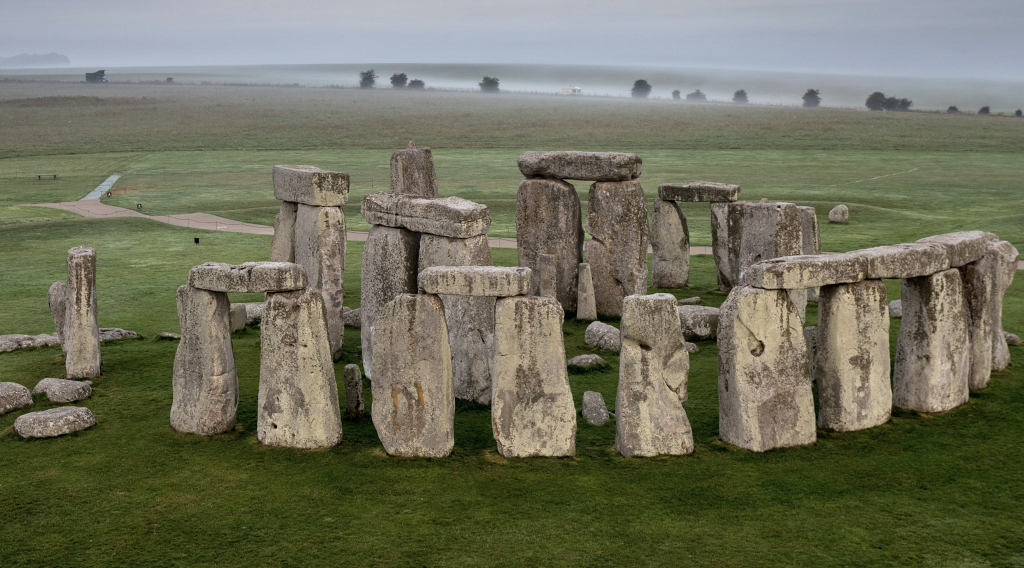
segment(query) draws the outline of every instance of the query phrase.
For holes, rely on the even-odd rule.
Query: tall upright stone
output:
[[[326,311],[329,340],[333,359],[337,361],[341,357],[344,323],[342,317],[346,246],[346,230],[344,213],[341,207],[315,207],[299,203],[295,226],[295,262],[305,268],[309,281],[309,286],[320,291],[323,298]]]
[[[901,290],[903,314],[898,338],[893,377],[893,405],[899,408],[924,412],[940,412],[950,410],[967,402],[969,395],[969,369],[970,357],[968,323],[970,317],[965,301],[962,277],[958,269],[950,269],[932,275],[902,280]]]
[[[408,457],[443,457],[450,454],[454,444],[454,421],[455,399],[447,328],[442,301],[438,296],[402,294],[386,305],[379,314],[375,336],[376,347],[374,354],[375,377],[372,383],[372,420],[384,448],[390,455]]]
[[[802,235],[802,255],[816,255],[821,254],[820,233],[816,212],[814,207],[806,206],[797,206],[801,221]],[[818,302],[818,286],[807,290],[807,301]]]
[[[592,239],[584,244],[587,261],[591,267],[598,315],[607,316],[621,315],[622,300],[629,295],[644,295],[647,289],[647,251],[649,236],[646,204],[643,189],[637,180],[616,182],[597,182],[590,187],[586,228]]]
[[[409,141],[407,149],[393,152],[390,164],[391,192],[424,197],[437,197],[439,192],[430,148],[417,148],[414,142]]]
[[[735,273],[729,276],[735,286],[744,271],[752,265],[764,260],[787,256],[801,255],[803,247],[802,222],[797,208],[793,203],[771,202],[736,202],[730,204],[728,221],[730,268]]]
[[[1001,297],[999,293],[1000,267],[998,253],[990,247],[986,254],[980,259],[960,268],[963,279],[967,311],[970,315],[968,330],[970,341],[969,375],[968,382],[970,390],[979,390],[988,386],[993,366],[993,344],[997,317],[994,310],[1001,309]]]
[[[493,363],[495,297],[451,295],[445,294],[439,296],[443,303],[452,360],[452,369],[455,397],[489,404],[491,399],[491,370]],[[421,237],[419,248],[419,271],[436,266],[489,266],[493,264],[487,237],[483,235],[466,239],[451,238],[423,233]]]
[[[813,376],[817,382],[819,398],[818,426],[822,429],[836,431],[852,431],[874,427],[889,420],[892,406],[892,390],[890,382],[889,319],[886,290],[881,280],[867,280],[859,282],[822,287],[819,302]]]
[[[729,226],[728,222],[729,202],[714,202],[710,204],[711,219],[712,252],[716,267],[718,287],[720,291],[728,292],[736,284],[735,277],[736,271],[731,265],[731,259],[729,253]]]
[[[582,263],[579,265],[578,278],[578,299],[577,304],[576,319],[592,321],[597,319],[596,301],[593,284],[592,273],[589,263]]]
[[[798,313],[785,290],[766,290],[743,286],[733,289],[721,308],[718,331],[719,367],[718,381],[720,436],[723,441],[755,451],[765,451],[773,448],[810,444],[816,441],[814,402],[809,374],[807,349]]]
[[[557,280],[557,261],[555,256],[550,254],[542,254],[538,256],[538,261],[540,276],[540,287],[537,295],[546,297],[557,298],[556,292]]]
[[[99,377],[101,361],[96,292],[96,252],[90,247],[74,247],[67,252],[67,294],[65,312],[65,331],[63,336],[66,358],[66,376],[70,379]]]
[[[552,456],[575,456],[576,415],[566,367],[562,330],[564,311],[555,299],[536,297],[510,297],[497,300],[495,319],[495,356],[493,380],[492,426],[499,453],[507,457]]]
[[[556,262],[556,297],[565,310],[574,311],[577,306],[577,270],[582,260],[583,234],[580,199],[574,186],[559,179],[530,178],[521,181],[517,194],[516,220],[518,259],[519,266],[532,268],[534,280],[531,295],[539,294],[540,285],[539,254],[553,254]]]
[[[271,244],[270,260],[276,262],[295,262],[295,232],[298,207],[298,203],[288,202],[282,202],[281,207],[273,222],[274,232]]]
[[[372,226],[369,232],[364,247],[361,263],[361,304],[360,308],[362,355],[364,372],[368,378],[373,379],[372,366],[373,336],[377,315],[383,306],[401,294],[416,293],[420,234],[406,229],[381,226]]]
[[[1003,297],[1012,283],[1016,272],[1019,255],[1018,250],[1010,243],[1006,241],[997,241],[987,246],[996,253],[1000,267],[1000,273],[997,297],[998,305],[993,311],[995,315],[992,361],[992,370],[997,371],[1005,370],[1009,364],[1010,358],[1007,342],[1002,329],[1002,313]]]
[[[52,284],[48,291],[48,304],[55,329],[56,334],[63,347],[66,314],[67,290],[66,282],[62,281],[57,281]]]
[[[686,218],[676,202],[658,199],[654,203],[651,219],[650,239],[653,251],[652,260],[652,285],[657,288],[677,288],[685,286],[688,281],[690,259],[689,250],[689,234]]]
[[[173,397],[170,418],[171,427],[180,432],[208,435],[229,431],[234,427],[238,400],[238,380],[233,356],[229,315],[230,305],[227,293],[204,290],[185,285],[178,288],[176,298],[181,334],[174,361],[172,385]]]
[[[266,445],[311,449],[331,447],[342,441],[342,428],[339,401],[322,294],[317,289],[310,287],[300,291],[268,293],[262,324],[259,392],[258,396],[257,439]]]

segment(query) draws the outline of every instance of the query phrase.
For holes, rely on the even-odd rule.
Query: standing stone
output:
[[[578,280],[578,295],[576,319],[589,321],[597,319],[596,302],[593,285],[592,275],[589,263],[582,263],[579,265]]]
[[[358,366],[354,364],[346,364],[343,370],[343,374],[346,399],[346,417],[351,420],[355,420],[361,418],[364,414],[364,401],[363,392],[362,373]]]
[[[654,202],[651,218],[650,240],[653,249],[652,264],[652,285],[657,288],[677,288],[685,286],[688,281],[690,259],[689,252],[689,234],[686,218],[676,202],[659,200]]]
[[[652,349],[660,361],[664,380],[685,406],[687,399],[687,377],[689,369],[689,356],[681,329],[680,319],[675,297],[670,294],[661,293],[641,296],[629,296],[624,302],[621,335],[622,341],[629,339],[639,343],[643,347]]]
[[[332,447],[342,441],[342,429],[339,402],[322,295],[316,288],[268,294],[262,325],[259,393],[258,397],[257,438],[262,444],[308,449]]]
[[[646,204],[642,187],[637,180],[618,182],[596,182],[590,187],[586,227],[592,239],[584,244],[587,261],[591,267],[598,316],[616,316],[621,314],[623,299],[629,295],[641,295],[647,292],[647,250],[649,237]]]
[[[270,261],[295,263],[295,232],[298,204],[290,202],[282,202],[280,210],[273,223],[274,232],[271,244]]]
[[[244,304],[231,304],[229,310],[230,331],[234,332],[244,329],[247,323],[247,316],[246,309]]]
[[[295,262],[304,267],[308,277],[309,287],[318,289],[321,293],[326,311],[329,340],[333,359],[337,361],[341,357],[344,325],[342,315],[344,292],[344,281],[346,246],[346,230],[344,214],[341,207],[316,207],[300,204],[298,208],[295,227]]]
[[[993,365],[992,359],[996,320],[995,309],[1001,309],[1001,298],[999,293],[1000,267],[997,251],[989,248],[987,253],[980,259],[966,265],[960,269],[963,278],[966,306],[970,316],[968,327],[970,342],[969,375],[968,382],[970,390],[979,390],[988,386]]]
[[[1006,369],[1010,361],[1010,356],[1002,324],[1002,311],[1003,297],[1012,283],[1016,272],[1019,253],[1013,245],[1006,241],[998,241],[988,246],[997,253],[1001,269],[997,297],[999,304],[993,311],[995,315],[992,362],[993,371],[1001,371]]]
[[[14,410],[27,406],[32,405],[34,401],[28,388],[18,383],[10,382],[0,382],[0,416]]]
[[[364,372],[368,378],[373,379],[372,364],[372,341],[377,315],[383,306],[401,294],[417,292],[417,280],[420,234],[405,229],[379,226],[372,226],[369,232],[364,247],[361,263],[361,296],[360,303],[362,356]]]
[[[807,206],[797,206],[801,221],[802,231],[802,255],[817,255],[821,253],[820,234],[815,208]],[[818,302],[818,286],[807,290],[807,300],[813,302]]]
[[[538,261],[540,276],[539,296],[557,298],[556,281],[557,281],[556,258],[554,255],[546,254],[539,254]]]
[[[796,308],[784,290],[763,290],[744,286],[734,288],[721,309],[718,333],[719,365],[718,385],[721,440],[754,451],[765,451],[772,448],[811,444],[816,440],[814,402],[808,371],[807,349]]]
[[[714,202],[710,204],[711,218],[712,252],[716,267],[719,290],[727,292],[736,284],[734,275],[736,271],[732,268],[729,253],[729,227],[728,222],[729,202]]]
[[[556,268],[556,297],[566,311],[577,310],[577,271],[582,260],[583,236],[580,199],[574,186],[559,179],[525,179],[520,183],[517,195],[516,218],[518,260],[519,266],[532,268],[534,277],[531,295],[538,295],[540,290],[539,254],[550,254],[555,256]]]
[[[238,398],[238,384],[232,348],[229,315],[230,304],[226,293],[197,289],[186,285],[178,288],[176,297],[181,333],[181,339],[176,352],[173,370],[173,399],[170,417],[171,427],[180,432],[208,435],[225,432],[234,428]]]
[[[63,345],[63,337],[65,325],[67,294],[67,284],[63,281],[57,281],[52,284],[48,292],[48,304],[58,339]]]
[[[452,363],[455,398],[471,400],[487,404],[491,401],[491,369],[493,364],[494,310],[496,298],[487,296],[467,296],[442,294],[440,298],[444,305]],[[493,263],[487,237],[482,236],[460,239],[427,234],[422,234],[419,249],[419,272],[435,266],[488,266]]]
[[[886,289],[881,280],[866,280],[861,282],[822,287],[819,303],[814,377],[817,382],[819,398],[818,426],[823,429],[843,432],[870,428],[889,421],[892,405],[892,391],[890,382],[889,335],[890,320],[888,316]]]
[[[966,306],[961,275],[957,269],[950,269],[933,275],[903,280],[901,290],[903,316],[898,338],[893,378],[893,405],[899,408],[924,412],[940,412],[950,410],[967,402],[969,395],[968,381],[970,357],[968,323],[970,316]]]
[[[414,142],[409,142],[407,149],[394,152],[390,164],[391,192],[424,197],[438,197],[438,188],[432,156],[430,148],[417,148]]]
[[[512,297],[499,299],[496,306],[495,345],[492,410],[492,426],[499,453],[507,457],[552,456],[575,456],[576,416],[566,368],[562,329],[564,311],[554,299],[535,297]]]
[[[729,266],[733,273],[729,276],[734,285],[739,282],[741,276],[747,268],[759,262],[780,257],[800,255],[803,247],[802,225],[799,212],[794,204],[789,203],[773,202],[752,203],[744,202],[737,202],[729,204]]]
[[[847,206],[843,204],[839,204],[830,211],[828,217],[830,223],[848,224],[849,214]]]
[[[97,312],[96,287],[96,252],[90,247],[76,247],[68,250],[67,261],[68,283],[65,316],[65,331],[63,335],[66,357],[66,377],[71,379],[96,377],[100,375],[100,345]]]
[[[603,397],[600,393],[593,391],[586,391],[583,396],[582,409],[581,414],[586,421],[595,426],[602,426],[611,417]]]
[[[455,399],[452,374],[452,361],[443,304],[439,296],[403,294],[383,307],[377,321],[374,357],[375,378],[372,383],[372,421],[388,455],[407,457],[445,457],[451,453],[454,443],[454,421]]]
[[[808,355],[808,370],[812,384],[816,383],[815,373],[816,369],[816,363],[818,335],[817,326],[808,326],[803,328],[804,338],[807,345]]]

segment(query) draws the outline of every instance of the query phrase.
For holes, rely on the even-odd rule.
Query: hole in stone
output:
[[[273,429],[277,429],[278,427],[276,423],[271,423],[272,430]]]
[[[754,356],[760,356],[764,351],[764,343],[758,340],[757,343],[751,350],[751,354]]]

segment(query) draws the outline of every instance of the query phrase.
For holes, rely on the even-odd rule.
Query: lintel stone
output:
[[[701,181],[686,183],[668,183],[659,185],[658,190],[659,198],[668,201],[691,202],[733,202],[738,200],[740,192],[740,186],[731,184]]]
[[[467,238],[487,234],[491,221],[487,206],[453,196],[441,198],[427,198],[389,193],[365,194],[362,201],[362,214],[369,224],[403,228],[413,231],[455,238]]]
[[[293,166],[278,165],[273,167],[273,175],[274,195],[276,199],[287,202],[300,203],[313,206],[343,206],[347,203],[349,190],[349,174],[323,170],[317,167],[305,165]]]

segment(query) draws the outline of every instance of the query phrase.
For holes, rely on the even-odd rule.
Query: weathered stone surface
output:
[[[265,311],[265,302],[249,302],[240,304],[245,307],[246,321],[247,325],[253,325],[260,322]]]
[[[1007,241],[998,241],[990,244],[989,247],[996,252],[1001,267],[998,298],[1000,305],[994,311],[996,318],[994,329],[992,367],[994,371],[1001,371],[1006,369],[1010,360],[1010,355],[1005,337],[1002,332],[1002,303],[1004,295],[1012,283],[1017,270],[1017,265],[1019,254],[1016,248]]]
[[[297,291],[268,294],[261,335],[260,379],[257,409],[257,440],[266,445],[310,449],[324,448],[336,445],[342,441],[342,427],[337,386],[329,342],[323,299],[319,291],[313,288]]]
[[[618,352],[620,347],[620,331],[616,328],[603,322],[595,321],[588,326],[585,332],[585,343],[592,346]]]
[[[808,303],[808,289],[793,289],[791,290],[787,290],[787,293],[796,308],[802,324],[806,323],[806,311]]]
[[[172,428],[180,432],[208,435],[228,431],[234,427],[238,398],[238,383],[232,348],[229,315],[229,300],[225,293],[180,286],[177,292],[177,307],[182,338],[178,345],[173,368],[173,398],[170,419]]]
[[[711,218],[712,252],[716,267],[719,290],[728,291],[733,287],[736,271],[731,265],[731,260],[729,254],[729,229],[728,220],[729,202],[714,202],[710,204]]]
[[[587,261],[591,268],[598,316],[620,316],[624,297],[630,295],[646,294],[647,264],[647,251],[649,236],[646,204],[642,187],[637,181],[595,183],[590,187],[586,228],[592,239],[584,244]]]
[[[57,281],[52,284],[48,292],[48,303],[52,319],[54,323],[55,333],[62,342],[62,335],[65,327],[67,292],[67,287],[65,281]]]
[[[556,272],[556,297],[565,310],[577,310],[577,289],[578,267],[582,260],[583,232],[580,199],[574,186],[559,179],[525,179],[518,185],[516,219],[518,259],[519,266],[533,269],[533,280],[530,295],[540,294],[539,254],[550,254],[555,256]]]
[[[700,303],[701,299],[700,297],[691,297],[689,298],[679,299],[677,303],[680,305],[696,305]]]
[[[717,338],[720,312],[719,308],[703,306],[686,305],[677,307],[677,311],[681,324],[682,335],[687,340],[704,340]]]
[[[998,237],[991,233],[980,231],[965,231],[943,234],[919,239],[917,243],[939,244],[945,247],[950,263],[950,267],[957,268],[980,259],[985,254],[989,244],[998,241]]]
[[[439,295],[444,305],[452,363],[455,398],[472,400],[487,404],[491,399],[491,368],[493,364],[493,345],[495,297],[483,296],[468,296],[443,294]],[[419,252],[419,268],[421,272],[433,267],[470,266],[487,266],[493,264],[487,236],[459,239],[423,234],[421,238]]]
[[[865,279],[903,279],[930,275],[950,268],[949,256],[945,247],[935,243],[907,243],[903,244],[889,245],[857,250],[846,254],[864,259]]]
[[[657,288],[677,288],[685,286],[688,281],[690,260],[689,249],[689,235],[686,217],[674,201],[667,201],[659,199],[654,202],[651,219],[650,239],[653,251],[652,262],[652,285]]]
[[[578,278],[578,289],[576,319],[583,320],[597,320],[596,299],[593,285],[592,272],[589,263],[582,263],[579,265]]]
[[[682,202],[733,202],[738,200],[740,192],[740,186],[736,185],[702,181],[686,183],[668,183],[659,185],[658,190],[659,199],[664,200]]]
[[[803,246],[802,225],[799,212],[792,203],[770,202],[750,203],[746,202],[729,203],[728,215],[729,257],[727,278],[733,286],[741,282],[740,276],[750,267],[758,262],[783,257],[800,255]]]
[[[1022,343],[1021,338],[1015,334],[1003,331],[1003,335],[1008,345],[1013,346],[1020,346]]]
[[[91,247],[74,247],[67,252],[67,292],[65,308],[64,331],[60,335],[65,353],[66,375],[70,379],[96,377],[100,375],[101,360],[96,291],[96,253]]]
[[[496,305],[495,350],[492,409],[492,426],[499,453],[507,457],[552,456],[575,456],[576,414],[566,369],[562,327],[564,311],[554,299],[534,297],[499,298]]]
[[[810,444],[816,440],[814,403],[808,372],[807,348],[797,312],[785,291],[740,287],[733,290],[721,308],[718,341],[720,436],[723,441],[755,451],[765,451],[771,448]]]
[[[540,254],[538,257],[538,271],[540,274],[538,296],[557,298],[556,281],[557,283],[557,260],[555,255],[547,254]]]
[[[443,457],[449,455],[454,445],[454,420],[455,398],[453,386],[452,361],[443,304],[438,296],[402,294],[383,307],[377,320],[374,357],[375,376],[372,382],[372,419],[380,439],[389,455],[407,457]]]
[[[842,203],[830,210],[828,217],[830,223],[847,224],[849,220],[849,214],[848,207]]]
[[[362,323],[361,308],[353,309],[343,309],[343,319],[344,325],[352,327],[360,328]]]
[[[593,391],[586,391],[583,396],[582,409],[581,414],[586,421],[595,426],[603,426],[611,417],[603,397],[600,393]]]
[[[817,345],[818,337],[817,326],[808,326],[803,328],[804,338],[807,345],[808,353],[808,369],[812,384],[814,384],[816,380],[815,376],[816,364]]]
[[[988,385],[993,365],[992,356],[994,351],[993,345],[996,335],[996,319],[995,310],[1002,308],[1001,296],[999,286],[1001,268],[997,252],[989,248],[981,259],[965,265],[960,269],[963,280],[966,305],[970,318],[968,322],[969,348],[970,352],[968,385],[971,390],[983,389]]]
[[[8,334],[6,335],[0,335],[0,353],[3,353],[20,349],[57,345],[61,344],[60,340],[57,334],[40,334],[35,336],[31,336],[22,334]]]
[[[139,335],[135,332],[118,328],[99,328],[99,337],[101,342],[124,339],[137,339]]]
[[[531,270],[527,268],[482,266],[434,266],[424,270],[419,274],[418,283],[421,293],[436,294],[501,297],[525,295],[529,293],[531,281]]]
[[[801,221],[802,233],[802,255],[817,255],[821,253],[820,236],[820,232],[815,208],[808,206],[797,206]],[[818,302],[818,287],[808,289],[807,296],[807,301]]]
[[[902,301],[899,299],[889,302],[888,306],[889,312],[891,317],[899,319],[902,318],[903,311],[902,308]]]
[[[287,291],[304,289],[308,284],[307,274],[302,266],[294,263],[276,262],[249,262],[238,265],[210,262],[191,268],[187,284],[195,288],[216,292],[235,293],[262,293]]]
[[[328,171],[312,166],[288,166],[278,165],[273,168],[274,197],[281,201],[297,203],[313,206],[332,207],[344,206],[347,202],[349,190],[349,175],[344,173]]]
[[[621,153],[565,151],[544,152],[531,151],[521,155],[518,161],[519,169],[525,177],[531,177],[609,182],[632,180],[640,176],[642,161],[637,154]]]
[[[418,260],[420,237],[418,233],[399,228],[372,226],[369,232],[364,246],[361,264],[361,333],[363,368],[364,372],[368,378],[373,379],[372,360],[373,346],[372,339],[377,315],[383,306],[401,294],[416,293],[417,287]]]
[[[621,323],[621,337],[623,342],[628,339],[638,343],[641,348],[652,350],[659,362],[661,375],[669,389],[677,395],[681,403],[685,406],[687,399],[687,379],[689,368],[689,357],[681,329],[680,319],[675,297],[670,294],[660,294],[628,296],[624,301]]]
[[[34,404],[32,396],[27,387],[17,383],[11,382],[0,382],[0,416],[17,409]]]
[[[346,229],[344,213],[340,207],[315,207],[299,204],[295,228],[295,262],[303,267],[308,277],[308,286],[320,290],[326,311],[330,347],[333,359],[337,360],[341,357],[344,332],[344,324],[342,318],[346,248]]]
[[[893,377],[893,405],[899,408],[924,412],[940,412],[952,409],[967,402],[970,352],[968,328],[969,314],[965,302],[962,278],[959,270],[951,269],[929,276],[903,280],[901,290],[903,316],[898,338]]]
[[[358,365],[352,364],[346,364],[343,370],[343,375],[346,400],[346,417],[351,420],[359,419],[365,414],[362,377],[362,373]]]
[[[584,354],[571,358],[567,363],[568,366],[575,366],[584,369],[588,369],[596,365],[601,365],[605,364],[604,359],[595,354]]]
[[[487,206],[456,197],[432,198],[421,198],[389,193],[364,194],[362,202],[362,215],[370,224],[410,229],[408,230],[455,238],[468,238],[487,234],[491,220]]]
[[[238,331],[245,328],[247,319],[245,306],[242,304],[231,304],[229,310],[229,314],[230,328],[232,332]]]
[[[270,262],[286,262],[291,263],[295,262],[295,229],[298,204],[290,202],[283,202],[279,212],[276,216],[273,224],[274,230],[270,252]]]
[[[33,390],[33,394],[45,394],[50,402],[57,403],[67,403],[79,401],[89,397],[92,393],[92,388],[90,383],[86,382],[53,378],[45,378],[37,383]]]
[[[886,302],[886,288],[880,280],[867,280],[861,282],[822,287],[819,303],[814,377],[817,382],[819,398],[818,427],[827,430],[844,432],[870,428],[889,421],[892,405],[892,391],[890,382],[889,335],[890,322]]]
[[[438,197],[438,187],[430,148],[417,148],[414,143],[410,142],[407,149],[394,152],[391,158],[390,166],[391,188],[391,193],[428,197]]]
[[[741,279],[745,285],[768,289],[804,289],[830,285],[858,282],[865,278],[864,258],[854,253],[787,256],[763,260],[748,267],[743,271]]]
[[[699,347],[694,343],[689,342],[685,342],[684,345],[685,348],[688,353],[696,353],[699,351]]]
[[[21,415],[15,420],[14,429],[21,436],[25,438],[44,438],[60,436],[83,430],[95,425],[96,421],[94,415],[89,409],[82,407],[64,406],[43,411],[33,412]]]

